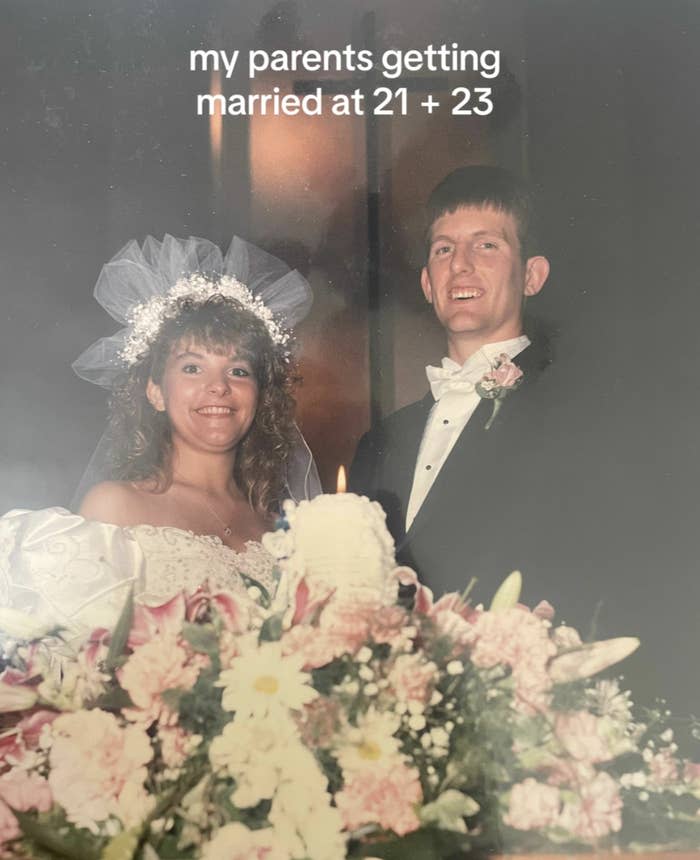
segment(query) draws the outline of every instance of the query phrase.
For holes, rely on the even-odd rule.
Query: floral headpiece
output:
[[[301,275],[273,256],[235,236],[225,256],[214,243],[198,238],[178,239],[167,234],[161,242],[149,236],[141,247],[135,240],[129,243],[103,267],[94,291],[95,298],[124,328],[112,336],[101,339],[88,348],[73,364],[74,371],[82,378],[110,389],[123,369],[136,363],[157,337],[164,322],[177,314],[180,300],[186,298],[203,302],[216,295],[234,299],[263,321],[275,345],[286,348],[290,339],[289,330],[307,314],[312,302],[311,288]]]
[[[157,338],[165,321],[176,317],[179,307],[179,300],[185,298],[204,303],[214,295],[218,295],[235,300],[263,321],[273,342],[283,347],[289,345],[290,333],[278,324],[270,310],[259,297],[255,297],[245,285],[233,277],[225,275],[213,280],[199,272],[179,279],[166,296],[156,296],[134,307],[129,316],[130,328],[120,355],[127,367],[133,365]]]

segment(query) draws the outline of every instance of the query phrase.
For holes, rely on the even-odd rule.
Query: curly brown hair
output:
[[[296,432],[294,421],[295,402],[291,391],[297,379],[292,363],[283,350],[273,342],[263,321],[237,301],[216,293],[204,302],[185,297],[178,300],[176,314],[164,322],[155,340],[132,367],[116,382],[111,396],[109,433],[113,455],[113,478],[120,480],[155,480],[156,491],[163,492],[172,482],[171,458],[172,450],[171,428],[167,414],[153,409],[146,396],[146,388],[150,378],[157,384],[161,383],[167,359],[176,345],[183,342],[193,343],[215,352],[224,352],[235,346],[236,353],[250,362],[259,387],[257,410],[251,427],[238,446],[233,473],[236,484],[246,495],[252,507],[261,512],[270,512],[278,507],[283,498],[286,465]]]

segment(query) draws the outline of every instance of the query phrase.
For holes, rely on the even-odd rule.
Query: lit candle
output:
[[[345,467],[341,464],[338,469],[337,478],[337,493],[345,493],[347,485]]]

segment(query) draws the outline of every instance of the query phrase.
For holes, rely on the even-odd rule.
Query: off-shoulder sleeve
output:
[[[73,628],[112,626],[133,583],[138,590],[144,574],[144,556],[139,544],[121,528],[84,519],[60,507],[37,511],[12,510],[0,519],[0,605],[42,615],[55,622]]]

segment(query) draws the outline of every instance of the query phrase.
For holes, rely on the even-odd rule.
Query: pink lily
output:
[[[247,625],[247,620],[235,596],[229,592],[223,591],[212,593],[205,587],[199,587],[195,592],[186,598],[186,617],[188,621],[195,621],[204,617],[212,605],[222,619],[226,629],[236,633],[244,632]]]
[[[313,594],[305,577],[299,581],[296,589],[294,601],[294,612],[292,620],[292,626],[300,624],[314,624],[318,619],[321,612],[335,592],[336,589],[316,590],[317,593]]]
[[[134,617],[128,640],[129,647],[133,649],[147,643],[156,635],[171,635],[176,636],[180,632],[186,609],[184,593],[179,593],[164,604],[154,607],[138,604],[134,608]]]

